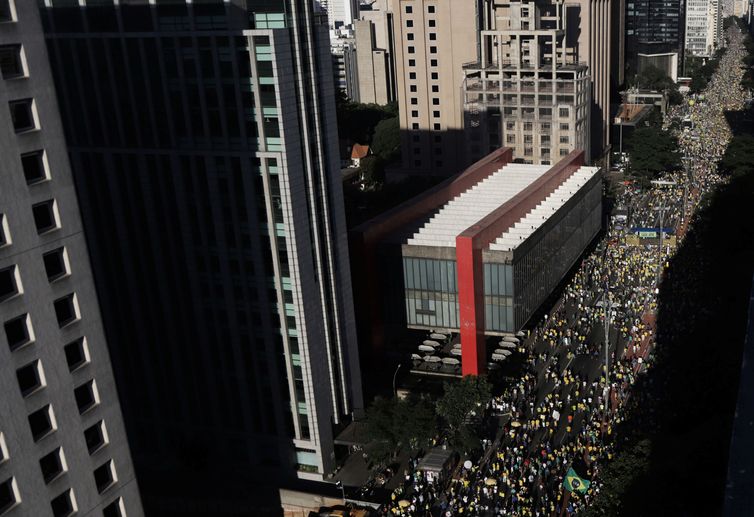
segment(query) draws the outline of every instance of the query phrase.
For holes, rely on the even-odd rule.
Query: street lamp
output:
[[[337,480],[335,484],[337,488],[339,488],[340,489],[342,494],[343,503],[344,507],[346,505],[346,501],[344,488],[343,484],[341,480]]]
[[[398,397],[397,396],[396,381],[398,372],[400,369],[403,363],[399,363],[394,373],[393,380],[393,390],[394,396]]]

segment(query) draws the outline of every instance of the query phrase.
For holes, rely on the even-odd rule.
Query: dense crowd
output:
[[[614,427],[624,419],[631,388],[638,375],[652,366],[653,324],[660,276],[672,250],[652,245],[627,245],[625,238],[629,227],[658,227],[662,216],[662,227],[680,228],[703,194],[721,182],[715,168],[732,136],[723,112],[742,108],[745,96],[739,85],[742,74],[740,63],[744,55],[741,33],[735,27],[728,31],[729,47],[702,97],[669,110],[664,125],[677,133],[681,152],[688,157],[689,174],[674,172],[664,177],[677,185],[652,187],[648,192],[628,187],[619,195],[618,206],[629,207],[628,221],[611,222],[605,238],[583,262],[558,303],[531,332],[518,351],[526,356],[522,374],[489,404],[492,412],[502,416],[503,431],[479,460],[457,470],[447,484],[440,485],[427,480],[411,461],[403,484],[393,492],[391,502],[383,508],[385,514],[402,515],[552,516],[564,510],[570,515],[577,512],[597,496],[601,488],[600,469],[613,455]],[[592,481],[586,493],[565,492],[562,481],[569,468],[577,468],[578,475]],[[604,369],[606,318],[609,331],[608,368]],[[690,118],[694,127],[687,129],[671,122]]]

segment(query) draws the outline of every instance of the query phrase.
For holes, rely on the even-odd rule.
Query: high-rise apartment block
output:
[[[687,0],[685,28],[685,47],[687,54],[694,56],[705,57],[711,56],[720,44],[722,16],[721,9],[721,2],[717,0]]]
[[[577,61],[577,51],[566,46],[565,9],[563,5],[517,2],[490,2],[488,29],[482,30],[481,60],[465,66],[466,77],[463,85],[466,120],[467,153],[473,161],[502,146],[513,148],[513,157],[527,163],[552,164],[575,149],[585,150],[586,156],[590,156],[590,132],[591,84],[587,65]]]
[[[395,69],[393,57],[392,14],[387,11],[387,0],[379,0],[360,10],[360,19],[354,22],[354,29],[358,70],[358,87],[360,102],[367,103],[374,103],[383,105],[396,100]]]
[[[0,121],[0,151],[3,163],[0,169],[0,324],[0,487],[0,515],[37,517],[78,515],[135,517],[143,514],[111,366],[78,205],[36,2],[21,0],[0,0]]]
[[[42,8],[76,184],[99,289],[108,294],[102,307],[137,470],[153,488],[143,499],[159,512],[162,504],[211,515],[218,500],[240,509],[259,502],[253,489],[264,483],[278,485],[282,477],[321,479],[336,466],[334,434],[362,404],[339,163],[328,20],[310,0],[100,1],[68,7],[53,2]]]
[[[396,75],[401,133],[402,168],[416,174],[447,175],[454,174],[466,165],[462,103],[463,65],[477,59],[478,40],[477,3],[473,1],[445,0],[390,0],[394,31]]]

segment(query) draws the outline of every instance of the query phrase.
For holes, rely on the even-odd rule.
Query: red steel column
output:
[[[474,238],[460,235],[456,239],[457,282],[458,286],[460,329],[462,352],[462,375],[478,375],[486,372],[486,346],[484,328],[484,286],[482,256],[482,250],[474,246]]]

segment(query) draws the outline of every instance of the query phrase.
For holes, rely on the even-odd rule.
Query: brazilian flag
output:
[[[591,483],[589,480],[584,479],[579,476],[573,468],[569,468],[567,473],[563,482],[563,486],[570,492],[576,491],[582,493],[586,493]]]

